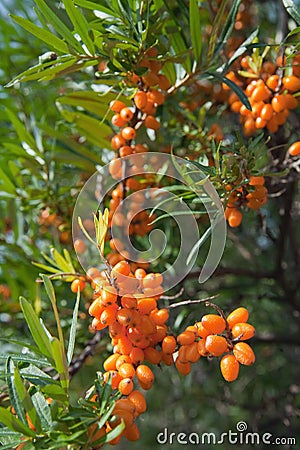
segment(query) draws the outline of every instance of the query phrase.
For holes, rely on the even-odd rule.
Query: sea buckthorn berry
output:
[[[121,134],[116,134],[112,137],[111,142],[111,146],[113,150],[117,150],[121,147],[125,145],[125,140],[122,136]],[[112,174],[111,170],[110,173]]]
[[[144,277],[145,279],[146,274],[147,274],[145,270],[141,268],[137,268],[139,269],[136,269],[134,274],[136,278],[142,280]]]
[[[71,286],[71,290],[73,293],[77,293],[79,288],[80,293],[82,291],[83,291],[86,285],[86,282],[82,279],[76,279],[72,281]]]
[[[141,363],[144,359],[144,353],[143,349],[137,347],[133,347],[129,355],[133,364],[137,365]]]
[[[222,357],[220,364],[221,373],[226,381],[231,382],[237,379],[239,372],[239,363],[235,357],[235,356],[231,354],[227,354]]]
[[[232,328],[235,324],[240,323],[246,323],[248,319],[249,315],[248,311],[247,309],[243,307],[239,307],[230,313],[227,318],[227,324],[228,322],[230,328]]]
[[[134,102],[137,108],[141,110],[142,109],[146,107],[148,100],[146,92],[142,91],[138,91],[134,96]]]
[[[282,83],[283,81],[283,87],[291,92],[295,92],[300,90],[300,79],[297,77],[293,75],[289,75],[291,76],[283,77]]]
[[[109,370],[111,371],[104,372],[103,375],[104,382],[107,383],[111,380],[111,383],[112,389],[117,389],[118,385],[122,378],[121,377],[118,372],[119,371],[113,370]]]
[[[160,363],[161,359],[161,353],[156,349],[152,347],[149,347],[144,349],[145,360],[151,364],[155,364],[156,365]]]
[[[165,336],[162,342],[162,349],[163,353],[168,354],[172,354],[175,352],[177,344],[174,336]]]
[[[218,334],[222,333],[225,329],[226,328],[226,324],[225,320],[221,316],[214,314],[208,314],[204,316],[203,315],[201,322],[204,328],[213,334]]]
[[[261,186],[264,185],[265,180],[263,176],[251,176],[250,178],[249,185],[252,186],[259,186],[257,185]]]
[[[114,100],[110,103],[110,107],[111,111],[118,113],[124,108],[127,106],[121,101],[119,100]]]
[[[254,363],[255,361],[255,355],[252,349],[247,343],[243,342],[238,342],[240,343],[235,344],[233,348],[233,353],[238,362],[244,365],[250,365]]]
[[[121,133],[122,137],[126,140],[130,140],[135,139],[136,135],[136,132],[134,128],[130,127],[126,127],[122,129]]]
[[[123,127],[127,122],[123,119],[122,118],[118,112],[117,114],[113,115],[112,119],[111,120],[112,124],[117,127]]]
[[[144,288],[154,288],[161,285],[163,281],[163,276],[159,273],[150,273],[144,276],[142,283]]]
[[[267,125],[267,121],[261,117],[257,117],[255,121],[255,125],[257,129],[261,129],[265,127]]]
[[[223,336],[213,335],[208,335],[205,342],[205,347],[208,352],[212,355],[218,357],[216,356],[220,356],[228,350],[228,345],[226,340]]]
[[[150,90],[152,91],[148,91],[147,95],[148,99],[152,101],[156,104],[158,105],[162,105],[164,103],[165,99],[165,97],[163,93],[157,90]]]
[[[242,220],[242,213],[239,209],[235,208],[230,208],[230,210],[228,212],[228,219],[227,217],[228,222],[231,227],[237,227],[241,224]]]
[[[120,158],[113,158],[109,164],[109,171],[113,178],[115,178],[114,176],[118,175],[119,173],[122,174],[122,162]]]
[[[127,363],[130,364],[132,363],[131,357],[129,355],[125,355],[123,354],[117,353],[119,356],[116,361],[115,366],[116,364],[116,370],[118,371],[121,366],[122,365]]]
[[[148,314],[157,307],[157,303],[155,299],[151,297],[147,298],[148,297],[144,298],[138,299],[138,311],[142,314]]]
[[[85,242],[81,239],[76,239],[74,242],[74,248],[77,253],[80,254],[84,253],[86,250],[86,246]]]
[[[105,286],[102,291],[101,294],[102,305],[107,306],[114,304],[116,302],[117,298],[117,291],[115,287],[111,286]]]
[[[100,316],[100,319],[101,323],[107,326],[110,325],[115,322],[116,318],[116,309],[113,307],[106,307],[103,311]]]
[[[191,344],[186,346],[185,356],[188,362],[193,363],[197,362],[201,356],[198,351],[198,346],[196,341],[195,341]]]
[[[138,391],[139,390],[134,390],[130,395],[129,393],[128,399],[134,406],[137,413],[140,414],[144,413],[146,411],[147,407],[146,400],[142,392]]]
[[[136,375],[139,381],[145,384],[153,384],[154,380],[154,375],[151,369],[147,366],[143,364],[140,365],[136,367]]]
[[[289,154],[292,156],[296,156],[300,155],[300,141],[297,141],[293,143],[288,149]]]
[[[211,333],[203,326],[202,322],[197,322],[195,325],[197,329],[198,336],[200,336],[201,338],[205,338]]]
[[[142,79],[146,86],[152,86],[150,87],[157,85],[159,81],[158,77],[154,72],[150,71],[146,74],[147,75],[142,76]]]
[[[118,350],[121,354],[125,355],[129,355],[133,347],[131,342],[128,337],[124,336],[121,336],[118,340],[118,345],[117,343]]]
[[[136,309],[137,307],[137,300],[135,297],[127,295],[123,296],[122,295],[121,302],[122,307],[130,310],[132,309]]]
[[[193,343],[195,339],[195,334],[190,331],[185,331],[181,333],[180,333],[177,338],[177,342],[181,345],[188,345]]]
[[[131,146],[125,145],[126,146],[122,146],[119,150],[119,154],[121,158],[132,154],[133,152],[133,148]]]
[[[241,341],[247,340],[253,337],[255,333],[255,329],[251,324],[245,323],[238,323],[233,326],[231,331],[232,333],[233,338],[236,339],[243,340]]]
[[[158,74],[158,85],[160,89],[164,90],[168,90],[170,86],[170,82],[168,78],[163,74]]]
[[[150,129],[157,130],[160,128],[160,122],[152,115],[147,115],[147,116],[144,121],[145,127]]]
[[[132,320],[132,312],[130,309],[126,308],[121,308],[116,312],[116,316],[115,316],[117,320],[120,324],[125,326],[130,324]]]
[[[272,99],[271,103],[273,110],[277,113],[278,113],[284,110],[286,106],[285,95],[281,94],[276,94]]]
[[[117,273],[126,276],[128,276],[130,272],[130,264],[126,261],[121,261],[115,265],[112,272],[114,273],[111,275],[115,276],[116,274]]]
[[[189,362],[182,363],[179,359],[178,357],[175,363],[176,369],[177,367],[178,372],[185,376],[187,376],[191,371],[191,363]]]
[[[123,433],[122,434],[125,438],[131,442],[134,442],[140,439],[140,432],[136,424],[134,422],[132,425],[124,429]],[[111,444],[111,440],[109,443]]]
[[[118,353],[116,353],[111,355],[104,361],[103,366],[106,372],[110,371],[111,370],[116,370],[116,362],[121,355]]]
[[[197,343],[197,348],[200,355],[205,357],[209,355],[209,353],[206,348],[206,338],[201,338]]]
[[[132,119],[134,114],[133,113],[131,109],[127,107],[125,107],[120,111],[120,115],[122,119],[126,122],[128,122]]]
[[[256,102],[260,101],[264,101],[268,100],[271,96],[271,92],[270,91],[265,85],[261,85],[261,86],[256,87],[253,91],[251,95],[251,100],[255,101]]]
[[[119,382],[118,389],[122,395],[128,396],[133,390],[134,389],[134,385],[132,379],[130,378],[124,378]]]
[[[118,371],[121,377],[124,378],[130,378],[130,379],[134,378],[135,374],[135,370],[133,365],[130,363],[123,363],[123,364],[119,366]]]

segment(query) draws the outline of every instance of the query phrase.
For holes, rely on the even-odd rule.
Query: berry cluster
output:
[[[191,369],[191,363],[195,363],[202,357],[218,357],[223,356],[220,362],[220,366],[221,372],[225,380],[229,382],[233,381],[238,377],[239,369],[239,364],[248,365],[254,364],[255,356],[250,346],[244,341],[254,337],[255,330],[253,326],[247,323],[248,317],[248,312],[246,308],[240,307],[230,313],[227,318],[216,314],[208,314],[203,316],[201,320],[192,326],[188,326],[182,333],[178,335],[177,340],[179,347],[177,358],[175,363],[176,367],[181,374],[186,375],[190,373]]]
[[[251,176],[248,184],[244,184],[241,188],[234,189],[228,184],[226,188],[231,191],[228,200],[225,211],[225,216],[228,222],[231,227],[236,227],[240,225],[242,221],[242,212],[240,207],[244,205],[251,209],[256,210],[260,209],[267,201],[267,188],[264,186],[265,180],[263,176]]]
[[[285,123],[289,115],[291,110],[296,109],[299,103],[297,96],[300,90],[300,55],[295,55],[287,67],[287,61],[285,57],[278,57],[276,64],[267,60],[262,64],[255,63],[254,59],[249,56],[241,58],[238,68],[229,72],[226,77],[237,84],[244,91],[248,98],[252,109],[251,111],[243,104],[235,93],[230,93],[229,100],[230,109],[235,113],[239,113],[245,136],[250,137],[257,130],[266,128],[271,133],[276,133],[281,125]],[[223,84],[225,91],[230,89],[227,85]],[[285,69],[286,75],[283,74]]]

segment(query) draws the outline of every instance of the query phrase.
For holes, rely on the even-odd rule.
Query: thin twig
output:
[[[178,298],[183,294],[184,290],[183,286],[178,293],[172,296],[164,295],[161,296],[160,299],[169,300],[173,300]]]
[[[202,299],[190,300],[186,300],[181,302],[173,303],[166,307],[166,309],[171,309],[182,306],[194,304],[204,303],[209,301],[219,296],[217,293],[216,295]]]

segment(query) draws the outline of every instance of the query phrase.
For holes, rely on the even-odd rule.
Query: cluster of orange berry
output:
[[[220,366],[221,372],[225,380],[229,382],[236,380],[239,373],[239,364],[250,365],[254,363],[255,359],[254,353],[250,346],[244,341],[254,337],[255,330],[253,326],[247,323],[249,313],[246,308],[240,307],[231,312],[226,319],[220,315],[214,314],[210,314],[204,315],[200,321],[191,326],[188,326],[182,333],[178,335],[177,340],[179,347],[177,358],[175,363],[176,367],[181,374],[186,375],[190,373],[191,369],[191,363],[195,363],[202,357],[218,357],[223,356],[220,362]]]
[[[244,205],[251,209],[256,210],[260,209],[267,201],[267,188],[264,186],[265,180],[263,176],[251,176],[248,184],[246,184],[239,188],[233,189],[231,185],[227,185],[226,188],[227,190],[231,191],[226,206],[225,213],[225,217],[231,227],[236,227],[240,225],[242,221],[242,212],[240,207]]]
[[[232,111],[240,114],[240,119],[243,125],[244,134],[248,137],[254,134],[256,130],[262,129],[266,129],[271,133],[276,133],[281,125],[285,123],[291,111],[299,106],[298,97],[300,89],[300,55],[296,55],[288,65],[286,57],[278,57],[276,64],[269,61],[265,61],[260,68],[254,66],[251,57],[244,57],[240,60],[240,64],[237,69],[229,72],[226,77],[237,84],[244,91],[248,98],[252,109],[251,111],[243,104],[235,93],[231,93],[228,100]],[[225,83],[222,87],[226,90],[230,89]],[[284,70],[287,72],[284,77]]]
[[[41,211],[38,220],[38,225],[39,223],[41,233],[45,233],[51,228],[58,232],[59,237],[59,241],[64,244],[70,243],[70,232],[69,227],[63,217],[55,212],[51,212],[50,208],[47,207]]]
[[[127,261],[123,260],[117,263],[112,269],[109,275],[110,281],[95,269],[89,269],[88,274],[92,279],[92,285],[95,289],[94,299],[89,308],[89,314],[94,317],[91,325],[94,330],[108,329],[114,351],[104,362],[103,366],[105,371],[103,375],[105,383],[111,380],[112,389],[118,389],[124,398],[117,401],[113,414],[118,417],[109,426],[117,426],[120,420],[124,419],[125,427],[124,436],[131,440],[138,439],[139,433],[134,421],[137,416],[146,411],[146,401],[142,393],[135,388],[134,384],[135,380],[142,389],[147,390],[151,388],[154,380],[154,375],[150,367],[143,362],[156,365],[162,363],[169,365],[173,363],[172,355],[156,349],[167,335],[167,322],[169,315],[167,308],[158,308],[157,301],[163,293],[162,284],[163,279],[161,273],[146,273],[144,269],[140,268],[133,274]]]

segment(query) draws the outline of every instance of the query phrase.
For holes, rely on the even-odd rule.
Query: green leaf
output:
[[[54,384],[49,384],[44,386],[43,386],[39,389],[47,396],[48,396],[54,400],[56,400],[64,403],[68,401],[68,398],[65,391],[60,385]]]
[[[41,12],[46,19],[52,26],[61,37],[64,38],[67,43],[76,51],[80,54],[82,53],[82,49],[81,45],[73,35],[72,33],[66,26],[58,17],[55,13],[51,8],[47,6],[46,2],[43,0],[35,0],[35,2],[39,8]]]
[[[86,138],[92,143],[100,147],[109,148],[109,138],[112,134],[111,128],[107,125],[94,118],[82,113],[77,112],[73,112],[65,110],[61,110],[60,112],[67,121],[71,123],[75,124],[79,131],[83,133]]]
[[[231,34],[232,30],[234,26],[239,7],[241,3],[242,0],[234,0],[229,13],[226,20],[225,24],[222,27],[220,36],[218,40],[219,41],[215,49],[214,53],[216,54],[223,48]]]
[[[23,404],[18,392],[17,388],[15,384],[15,378],[14,374],[15,366],[13,362],[10,357],[7,360],[6,366],[6,370],[7,374],[6,379],[10,401],[12,406],[15,410],[16,414],[21,422],[25,425],[27,426],[27,422],[26,418]]]
[[[68,261],[61,255],[59,253],[53,246],[50,251],[53,258],[56,263],[58,268],[62,270],[60,271],[75,273],[75,270],[73,264]]]
[[[207,73],[210,75],[224,83],[228,85],[237,95],[242,103],[251,111],[252,109],[249,100],[247,96],[241,88],[235,83],[234,82],[223,75],[219,75],[218,73]]]
[[[35,265],[35,266],[52,273],[58,273],[58,272],[57,268],[56,268],[43,264],[33,261],[32,260],[32,264]]]
[[[23,146],[25,142],[26,143],[34,153],[39,153],[38,149],[36,147],[36,143],[34,139],[30,133],[27,130],[24,125],[17,117],[14,112],[7,108],[6,109],[6,113],[10,121],[11,121],[18,136]]]
[[[200,61],[202,49],[202,31],[200,17],[200,13],[198,4],[198,0],[190,0],[189,11],[190,20],[189,18],[190,26],[190,30],[191,38],[193,49],[195,60],[198,64]]]
[[[15,368],[14,373],[15,386],[18,393],[23,406],[25,410],[28,414],[38,433],[41,431],[41,424],[36,412],[36,410],[31,398],[25,387],[19,371],[18,368]]]
[[[56,50],[63,53],[70,53],[67,45],[65,42],[49,31],[39,27],[33,23],[33,22],[22,17],[14,16],[16,15],[11,14],[12,19],[26,30]]]
[[[62,329],[59,314],[58,312],[56,298],[54,289],[52,284],[50,280],[46,275],[42,274],[41,276],[43,280],[46,291],[49,298],[51,302],[55,317],[58,332],[59,340],[61,344],[62,348],[64,348],[64,341]]]
[[[95,53],[95,48],[94,44],[89,35],[89,31],[90,27],[84,16],[78,8],[74,4],[74,0],[64,0],[64,5],[68,15],[70,19],[74,26],[75,31],[79,34],[84,44],[87,48],[92,57]]]
[[[76,330],[78,316],[78,312],[80,301],[80,290],[78,290],[77,295],[76,302],[74,307],[71,326],[67,353],[67,360],[69,365],[71,363],[75,346]]]
[[[23,297],[20,297],[20,304],[26,321],[32,336],[39,349],[43,355],[47,357],[48,361],[52,364],[53,362],[53,358],[51,345],[48,336],[40,322],[39,319],[30,303]]]
[[[55,364],[55,367],[59,375],[62,388],[67,392],[68,391],[69,383],[69,379],[68,368],[66,360],[64,348],[61,344],[59,340],[55,337],[51,343],[51,346]]]
[[[296,5],[294,1],[290,0],[282,0],[284,6],[287,11],[295,21],[298,24],[296,25],[300,25],[300,13],[299,6]]]
[[[47,402],[44,397],[40,392],[36,391],[32,396],[31,398],[35,409],[36,414],[37,414],[40,421],[42,427],[45,431],[49,431],[52,427],[53,422],[52,421],[51,413],[50,408]]]
[[[35,437],[35,432],[31,430],[28,426],[25,425],[11,413],[11,412],[4,408],[0,406],[0,423],[4,424],[6,426],[13,431],[15,431],[20,433],[26,436],[33,437]]]
[[[207,65],[209,64],[212,59],[215,52],[215,49],[218,37],[220,31],[224,25],[224,17],[226,17],[225,13],[229,0],[223,0],[219,6],[218,11],[216,15],[212,24],[212,27],[208,44],[207,57]]]
[[[8,196],[12,196],[12,197],[16,196],[16,187],[10,179],[6,174],[2,168],[0,168],[0,189],[1,195],[5,195],[4,193],[8,194],[6,195]]]

